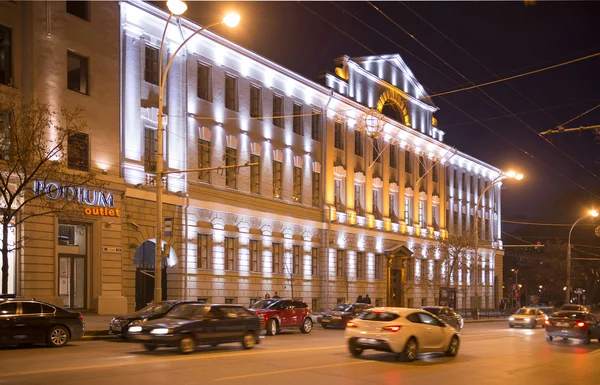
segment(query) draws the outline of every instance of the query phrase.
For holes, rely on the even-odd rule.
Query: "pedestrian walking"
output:
[[[367,293],[363,299],[363,303],[370,304],[371,304],[371,300],[368,294]]]
[[[362,295],[359,294],[356,300],[356,303],[363,303],[363,299]]]

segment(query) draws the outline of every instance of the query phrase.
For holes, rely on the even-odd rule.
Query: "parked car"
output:
[[[546,340],[551,343],[554,338],[560,337],[566,340],[570,338],[583,340],[584,344],[589,344],[592,339],[597,339],[600,343],[600,322],[594,315],[588,312],[580,311],[556,311],[546,322]]]
[[[561,307],[558,311],[578,311],[589,312],[589,311],[586,307],[582,305],[570,304],[566,304],[562,306]]]
[[[306,303],[298,300],[282,299],[266,299],[257,302],[249,309],[259,316],[266,327],[266,332],[268,336],[273,336],[279,333],[282,329],[289,328],[299,328],[302,333],[310,333],[313,326],[311,315],[311,311]]]
[[[345,334],[345,339],[352,356],[359,356],[367,349],[396,353],[401,361],[414,361],[419,353],[434,352],[441,352],[451,357],[456,356],[459,348],[460,340],[456,330],[442,321],[431,313],[416,309],[404,308],[379,307],[366,310],[357,318],[347,323]]]
[[[339,304],[328,311],[325,312],[317,318],[317,322],[325,329],[329,327],[338,327],[345,328],[347,322],[359,315],[366,309],[372,308],[372,305],[361,303],[351,303],[347,304]]]
[[[548,318],[540,309],[534,308],[522,308],[517,310],[518,311],[508,318],[508,324],[511,329],[515,326],[534,328],[538,326],[544,326],[545,322]]]
[[[31,299],[12,296],[1,296],[0,301],[0,345],[11,345],[44,343],[52,347],[60,347],[66,345],[69,341],[78,339],[83,336],[84,328],[83,318],[80,313],[72,312],[55,305]]]
[[[181,304],[188,303],[198,303],[200,302],[184,301],[163,301],[153,304],[152,304],[135,312],[116,317],[112,319],[109,325],[109,333],[118,335],[125,339],[127,333],[128,327],[135,325],[144,323],[148,321],[164,317],[166,315]]]
[[[455,312],[452,308],[444,306],[426,306],[419,309],[427,311],[435,315],[449,325],[453,327],[459,332],[464,326],[464,320],[462,316]]]
[[[194,303],[185,303],[177,306],[164,317],[128,327],[127,337],[130,341],[142,343],[147,350],[152,351],[162,346],[178,347],[181,353],[187,354],[193,352],[197,346],[202,345],[216,346],[220,344],[238,342],[246,349],[250,349],[260,342],[260,322],[258,317],[241,305],[221,305]]]

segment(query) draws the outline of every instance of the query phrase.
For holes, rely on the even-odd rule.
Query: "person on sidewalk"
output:
[[[356,303],[363,303],[363,299],[362,295],[359,294],[356,300]]]
[[[371,300],[368,294],[366,294],[363,300],[363,303],[370,304],[371,304]]]
[[[279,292],[275,292],[272,298],[275,299],[279,299],[280,297],[278,293]]]
[[[270,299],[271,297],[269,293],[266,293],[264,299]]]

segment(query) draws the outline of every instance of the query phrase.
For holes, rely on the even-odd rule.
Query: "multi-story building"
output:
[[[374,304],[416,306],[437,302],[439,294],[434,277],[445,275],[434,246],[449,235],[473,232],[477,195],[502,172],[447,145],[433,115],[438,110],[399,55],[335,59],[336,69],[314,82],[205,29],[190,40],[174,59],[167,78],[164,102],[164,159],[157,159],[159,60],[165,65],[182,41],[201,26],[182,18],[172,18],[166,33],[163,56],[159,57],[161,39],[169,14],[140,0],[117,3],[87,2],[87,18],[73,17],[64,2],[2,4],[0,26],[11,31],[13,72],[19,80],[15,85],[57,105],[85,104],[90,122],[90,168],[104,170],[109,187],[89,190],[108,199],[121,216],[94,216],[99,199],[82,208],[82,218],[68,221],[54,215],[24,227],[23,232],[32,235],[32,241],[14,257],[16,279],[12,284],[17,292],[73,307],[113,313],[139,308],[153,299],[156,220],[156,165],[159,160],[170,173],[163,181],[165,216],[170,228],[163,239],[170,247],[162,281],[165,297],[250,304],[269,293],[302,298],[316,310],[369,293]],[[457,308],[473,307],[475,273],[482,308],[495,307],[501,294],[502,246],[500,239],[500,188],[498,184],[488,191],[479,214],[481,242],[479,261],[465,254],[461,270],[448,283],[457,288]],[[70,59],[76,52],[85,58],[87,92],[72,92],[67,85],[67,62],[62,52]],[[234,165],[239,168],[176,173],[182,171]],[[29,68],[29,75],[19,74],[20,67]]]

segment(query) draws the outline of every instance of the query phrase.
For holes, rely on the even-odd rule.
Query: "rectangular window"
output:
[[[299,167],[294,167],[293,170],[293,197],[294,202],[301,202],[302,200],[302,169]]]
[[[250,174],[251,192],[255,194],[260,194],[260,156],[256,155],[251,155],[250,159],[250,163],[256,163],[257,165],[250,166]]]
[[[201,269],[210,269],[212,264],[212,255],[210,245],[211,247],[211,235],[207,234],[198,234],[198,254],[197,267]]]
[[[293,132],[294,134],[303,135],[303,126],[302,105],[295,103],[293,105]]]
[[[319,276],[319,249],[317,248],[312,248],[311,251],[311,275],[314,277]]]
[[[235,249],[235,238],[225,237],[224,246],[225,268],[228,271],[237,271],[237,265]]]
[[[311,135],[312,139],[317,141],[321,141],[321,112],[319,111],[313,110],[312,112],[312,116]]]
[[[336,257],[336,276],[339,278],[345,278],[346,276],[346,254],[345,250],[337,250]]]
[[[380,198],[379,189],[375,188],[372,192],[373,194],[372,201],[373,199],[373,213],[380,213],[380,209],[379,208],[380,204],[379,200]]]
[[[89,74],[88,59],[76,54],[68,50],[67,55],[67,85],[68,89],[77,92],[88,95]]]
[[[321,177],[320,173],[314,172],[312,172],[312,205],[316,207],[320,207],[320,191]]]
[[[341,204],[342,204],[341,196],[341,192],[342,188],[341,187],[342,181],[339,179],[334,179],[334,201],[336,205]]]
[[[66,12],[79,18],[84,20],[89,21],[89,1],[66,1]]]
[[[411,152],[407,150],[405,152],[405,173],[410,174],[412,174],[412,159]]]
[[[362,189],[362,185],[360,184],[355,184],[354,193],[354,202],[356,214],[360,216],[364,216],[365,214],[363,207]]]
[[[250,271],[253,272],[259,272],[261,267],[259,240],[250,240],[249,244],[250,264]]]
[[[423,177],[424,176],[426,172],[426,167],[425,160],[421,155],[419,158],[419,177]]]
[[[432,166],[432,181],[436,183],[440,182],[439,181],[439,177],[438,166],[437,162],[434,162]]]
[[[425,227],[425,221],[424,206],[424,202],[419,202],[419,216],[418,221],[419,219],[419,225],[421,228]]]
[[[212,101],[212,68],[209,66],[198,62],[197,96],[201,99],[208,101]]]
[[[284,120],[283,115],[284,115],[283,108],[283,97],[277,95],[273,95],[273,125],[274,125],[278,127],[283,127]]]
[[[398,150],[396,146],[395,145],[391,145],[389,146],[390,152],[389,151],[390,157],[390,167],[393,168],[397,168],[397,163],[398,159],[397,158]]]
[[[157,153],[158,145],[158,131],[155,129],[146,127],[145,130],[144,155],[144,160],[145,172],[152,173],[156,172]]]
[[[334,125],[334,144],[335,148],[342,150],[344,149],[344,136],[343,123],[338,121],[336,121]]]
[[[272,243],[272,273],[275,274],[280,274],[281,272],[282,260],[282,253],[283,247],[282,243]]]
[[[144,79],[145,81],[152,84],[157,85],[159,84],[158,61],[159,49],[148,45],[145,45],[145,56]]]
[[[411,205],[411,199],[409,198],[405,198],[404,205],[404,218],[407,225],[412,225],[412,222],[410,214],[411,210],[410,211]]]
[[[374,139],[373,142],[373,162],[381,163],[382,154],[381,153],[381,139]]]
[[[389,205],[390,217],[395,216],[397,211],[396,208],[396,197],[395,193],[391,192],[390,191],[389,198]]]
[[[262,103],[261,88],[251,85],[250,88],[250,116],[253,118],[257,118],[261,117],[261,105]]]
[[[83,171],[89,171],[89,134],[78,132],[73,132],[68,137],[68,168],[71,169]]]
[[[292,252],[292,271],[294,275],[302,274],[301,273],[301,246],[297,245],[293,245]]]
[[[282,163],[278,161],[274,161],[273,164],[273,197],[277,199],[282,199]]]
[[[238,89],[237,78],[229,75],[225,75],[225,107],[230,110],[237,111],[238,101]]]
[[[230,188],[237,188],[237,175],[238,171],[237,167],[226,168],[226,186]],[[225,157],[225,166],[235,166],[237,163],[237,153],[236,149],[231,148],[227,147]]]
[[[0,84],[9,85],[12,81],[12,32],[10,28],[0,25]]]
[[[375,279],[380,280],[383,278],[383,261],[384,255],[378,254],[376,254],[375,257],[374,271]]]
[[[365,260],[365,253],[363,252],[357,252],[356,268],[357,274],[357,278],[360,279],[364,279],[365,277],[365,265],[366,267]]]
[[[363,133],[357,130],[355,130],[355,155],[361,157],[365,156],[364,155],[364,137]]]
[[[313,312],[318,311],[318,298],[312,298],[311,305],[312,306],[311,308]]]
[[[198,168],[205,169],[210,168],[210,164],[211,150],[210,142],[205,140],[199,139],[198,142]],[[198,181],[208,183],[210,182],[210,170],[198,171]]]

